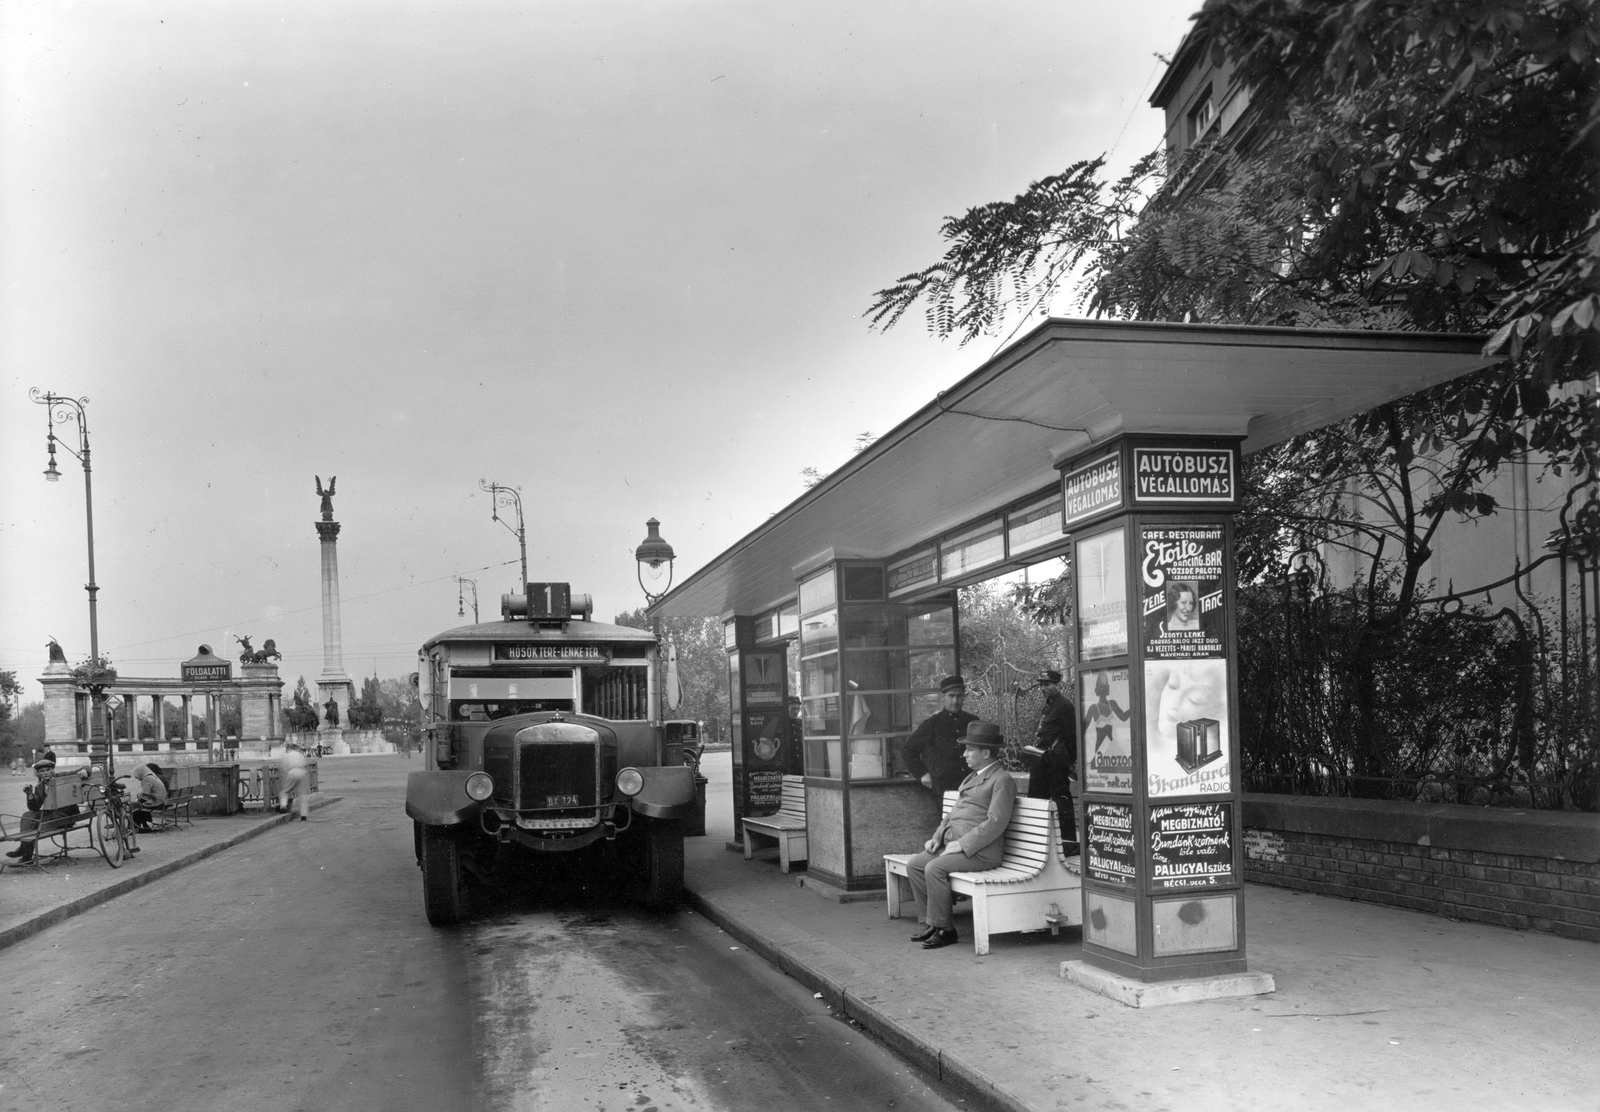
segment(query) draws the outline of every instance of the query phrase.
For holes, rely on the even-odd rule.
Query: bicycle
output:
[[[101,789],[101,794],[95,802],[95,815],[91,825],[91,839],[109,866],[116,868],[137,851],[133,836],[132,806],[121,783],[128,776],[118,776]]]

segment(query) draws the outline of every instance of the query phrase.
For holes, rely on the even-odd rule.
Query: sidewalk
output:
[[[1265,996],[1143,1009],[1131,1009],[1060,979],[1059,964],[1079,957],[1079,931],[994,936],[990,955],[973,955],[969,923],[958,914],[961,945],[929,952],[910,942],[912,920],[887,920],[883,901],[839,904],[805,890],[778,870],[775,850],[748,863],[724,845],[732,837],[730,768],[726,756],[703,762],[710,781],[706,837],[687,840],[687,876],[691,905],[926,1071],[942,1075],[980,1106],[1005,1109],[1441,1109],[1592,1109],[1600,1107],[1600,946],[1258,885],[1245,887],[1250,968],[1273,974],[1278,991]]]
[[[47,866],[41,870],[8,868],[0,876],[0,951],[54,924],[142,886],[293,819],[294,813],[283,815],[255,810],[230,816],[198,816],[191,825],[160,833],[138,835],[141,852],[113,870],[97,852],[74,848],[72,861]],[[317,810],[339,801],[339,796],[312,795],[310,809]],[[73,846],[86,845],[86,835],[80,831],[71,836]]]

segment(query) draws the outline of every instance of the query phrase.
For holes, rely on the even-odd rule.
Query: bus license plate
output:
[[[579,799],[577,794],[561,794],[557,795],[546,795],[545,800],[545,806],[549,808],[568,807],[575,807],[579,805]]]

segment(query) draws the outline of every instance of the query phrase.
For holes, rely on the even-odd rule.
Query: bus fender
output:
[[[630,800],[632,810],[646,817],[668,819],[683,817],[691,813],[695,802],[693,772],[687,765],[637,768],[644,779],[644,788]]]
[[[420,824],[435,826],[451,826],[475,821],[484,804],[470,798],[465,791],[466,780],[474,773],[470,770],[420,770],[408,775],[406,794],[406,814]]]

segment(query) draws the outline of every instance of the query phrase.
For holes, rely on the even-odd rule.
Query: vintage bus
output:
[[[464,916],[470,886],[491,884],[510,867],[555,859],[578,860],[654,906],[671,904],[682,890],[683,828],[695,802],[692,770],[665,749],[655,678],[656,641],[649,631],[592,621],[592,602],[563,583],[529,583],[526,594],[502,596],[502,621],[454,627],[429,639],[419,652],[418,695],[423,708],[424,768],[408,777],[406,809],[414,824],[416,858],[421,869],[427,918],[435,927],[456,924]]]

